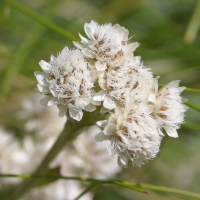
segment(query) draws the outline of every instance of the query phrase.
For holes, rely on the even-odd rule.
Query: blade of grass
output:
[[[142,188],[149,189],[157,191],[167,192],[171,193],[178,194],[186,196],[193,197],[200,199],[200,194],[192,192],[190,192],[182,190],[166,187],[153,185],[149,184],[141,183],[125,182],[123,183],[130,185],[131,185],[135,187],[138,187]]]
[[[61,28],[44,17],[36,13],[30,9],[28,8],[16,1],[10,0],[2,0],[4,1],[12,6],[19,11],[23,13],[31,18],[36,21],[48,28],[52,30],[61,35],[70,40],[79,40],[79,39],[69,32]]]
[[[99,109],[97,109],[97,110],[91,113],[90,112],[86,112],[84,111],[83,117],[81,121],[76,121],[72,119],[69,116],[67,122],[63,130],[51,148],[43,159],[40,164],[37,168],[34,173],[36,175],[41,175],[45,173],[48,168],[49,165],[52,161],[65,146],[71,144],[72,141],[79,135],[81,131],[83,131],[86,127],[94,125],[96,121],[100,120],[105,119],[106,115],[107,114],[99,114]],[[36,179],[28,179],[17,186],[17,187],[13,192],[13,193],[8,195],[6,200],[15,200],[19,199],[22,195],[30,190],[33,186],[37,184],[38,180]],[[46,177],[45,175],[42,177]]]
[[[7,95],[10,89],[14,79],[26,61],[32,50],[35,45],[41,36],[45,31],[46,30],[45,27],[37,23],[35,23],[32,28],[24,39],[14,55],[12,60],[10,64],[7,68],[3,77],[2,76],[0,95],[0,105],[4,103]],[[44,11],[44,15],[49,18],[53,18],[54,14],[53,12],[49,12],[49,8],[50,9],[53,7],[55,7],[55,4],[59,1],[57,1],[54,3],[56,1],[55,0],[48,2],[48,3],[46,11]]]
[[[188,27],[184,36],[184,41],[189,44],[193,43],[197,35],[200,25],[200,1],[197,1],[197,4],[190,21]]]
[[[78,195],[79,196],[74,199],[77,200],[79,199],[85,194],[91,190],[95,187],[102,184],[107,183],[107,181],[99,181],[101,182],[94,183],[92,184],[88,187],[82,192],[80,193],[82,194]]]
[[[197,92],[200,93],[200,89],[191,88],[187,88],[183,91],[193,92]],[[159,84],[159,87],[161,87],[165,86],[165,84]]]
[[[134,187],[128,184],[126,184],[123,182],[115,181],[111,181],[113,182],[109,182],[116,185],[122,186],[126,188],[131,189],[142,193],[149,194],[147,192]]]
[[[199,124],[188,121],[185,121],[187,122],[181,125],[181,126],[191,129],[195,130],[200,131],[200,125]]]
[[[14,177],[27,179],[34,178],[41,178],[56,179],[60,178],[61,179],[74,180],[86,182],[93,182],[97,184],[95,185],[94,186],[94,187],[100,184],[114,184],[118,185],[131,189],[136,190],[134,189],[140,190],[138,189],[134,187],[136,187],[153,190],[158,191],[167,192],[171,193],[178,194],[190,197],[194,197],[200,199],[200,194],[198,193],[181,190],[168,187],[159,186],[150,184],[133,182],[126,181],[112,180],[104,180],[88,178],[78,177],[70,177],[60,176],[44,175],[40,175],[22,174],[17,174],[19,175],[11,174],[0,174],[0,178],[10,177]],[[145,193],[147,193],[146,192],[141,190],[139,191]]]
[[[196,111],[200,112],[200,106],[197,105],[189,101],[185,102],[185,104],[186,105],[196,110]]]
[[[147,192],[131,186],[129,185],[127,185],[123,183],[116,181],[99,181],[99,182],[92,184],[81,193],[75,200],[78,200],[79,199],[85,194],[95,187],[99,185],[106,184],[113,184],[121,186],[129,189],[134,190],[138,192],[148,194]]]
[[[184,91],[192,92],[196,92],[200,93],[200,89],[188,88],[187,87]]]

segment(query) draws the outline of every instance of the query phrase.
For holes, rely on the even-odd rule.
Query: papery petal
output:
[[[80,44],[80,43],[73,41],[74,46],[77,47],[77,48],[82,50],[84,48],[83,45]]]
[[[79,33],[79,37],[80,37],[82,43],[84,44],[88,43],[88,39],[87,39],[84,37]]]
[[[188,101],[188,99],[183,97],[182,97],[181,101],[182,99],[182,103],[184,103]]]
[[[88,67],[91,69],[94,69],[96,61],[94,60],[90,60],[88,63]]]
[[[95,82],[97,78],[97,71],[96,70],[92,70],[90,71],[91,81],[94,82]]]
[[[58,59],[55,57],[55,56],[51,55],[50,58],[51,63],[53,61]]]
[[[108,140],[110,140],[110,137],[112,136],[106,135],[102,132],[98,133],[94,138],[94,139],[96,142],[100,142]]]
[[[93,51],[92,53],[92,51],[85,48],[83,50],[82,48],[82,53],[86,56],[90,58],[95,58],[95,55]]]
[[[35,75],[38,82],[40,84],[44,86],[47,86],[48,84],[47,79],[47,75],[43,72],[36,71],[35,73],[34,71],[34,75]]]
[[[40,100],[40,103],[41,105],[46,107],[47,106],[51,106],[56,105],[60,103],[58,99],[57,98],[52,96],[53,95],[48,95],[44,97],[44,98]]]
[[[103,104],[104,107],[111,110],[112,108],[113,110],[116,106],[116,103],[113,101],[115,100],[113,100],[107,96],[105,96]]]
[[[91,103],[89,104],[88,105],[84,107],[84,111],[85,110],[89,112],[92,112],[96,110],[96,106],[95,106]]]
[[[100,114],[103,114],[110,111],[110,110],[106,108],[103,106],[102,106],[100,110]]]
[[[156,99],[155,94],[151,94],[150,96],[149,94],[148,101],[149,101],[155,104],[156,104]]]
[[[93,105],[100,106],[101,105],[101,101],[94,101],[92,98],[90,101]]]
[[[141,56],[136,56],[135,55],[136,63],[140,64],[141,60]]]
[[[127,168],[128,164],[129,158],[127,154],[123,152],[119,152],[118,155],[119,153],[119,160],[124,168]]]
[[[93,35],[94,31],[98,25],[98,23],[97,23],[92,20],[91,21],[90,23],[85,23],[84,28],[85,32],[90,39],[93,39]]]
[[[95,123],[99,126],[104,128],[106,126],[107,120],[100,120],[102,121],[98,121]]]
[[[52,95],[49,95],[45,96],[42,100],[41,98],[40,103],[41,105],[46,107],[47,105],[48,107],[48,103],[49,101],[52,97]]]
[[[75,120],[80,121],[82,118],[83,114],[82,110],[78,110],[73,108],[69,108],[69,115]]]
[[[47,86],[43,86],[39,84],[37,84],[37,89],[38,87],[39,92],[46,94],[50,93],[49,87]]]
[[[114,135],[114,134],[116,131],[116,124],[112,123],[108,123],[110,124],[106,125],[103,131],[105,135]]]
[[[129,32],[127,28],[126,30],[125,28],[120,26],[119,24],[115,24],[114,26],[113,24],[113,28],[117,31],[118,31],[121,36],[123,36],[123,38],[126,42],[128,39]]]
[[[102,90],[100,91],[93,96],[93,100],[96,101],[103,101],[105,96],[105,92],[106,91]]]
[[[107,67],[106,63],[96,62],[95,65],[96,69],[100,71],[104,71],[108,68]]]
[[[59,111],[58,115],[61,117],[64,117],[66,114],[67,110],[67,106],[62,104],[61,104],[57,105],[57,106],[59,110]]]
[[[127,43],[125,50],[125,54],[130,54],[132,53],[136,50],[137,46],[138,48],[140,44],[136,42],[128,44]]]
[[[167,134],[171,137],[177,138],[178,136],[177,130],[175,128],[169,127],[164,126],[164,128]]]
[[[39,63],[40,66],[45,73],[49,73],[51,68],[51,65],[45,61],[43,60],[42,59]]]
[[[172,88],[171,87],[175,88],[179,87],[179,84],[180,80],[176,80],[174,81],[173,81],[166,85],[166,87]]]
[[[113,156],[114,154],[115,156],[115,151],[112,145],[112,143],[110,143],[107,148],[109,154]]]

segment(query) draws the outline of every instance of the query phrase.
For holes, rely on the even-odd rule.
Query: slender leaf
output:
[[[195,130],[200,131],[200,125],[196,123],[188,121],[185,121],[187,122],[181,125],[182,126],[190,129],[194,129]]]
[[[78,40],[78,38],[74,36],[74,35],[67,31],[61,28],[44,17],[36,13],[30,9],[26,7],[18,2],[13,0],[2,0],[4,1],[12,6],[16,9],[33,19],[46,27],[51,29],[52,30],[68,39],[73,40]]]
[[[197,4],[195,10],[189,23],[188,29],[186,31],[184,38],[185,42],[189,44],[193,43],[197,35],[200,25],[200,1],[197,1]]]
[[[88,187],[82,192],[81,193],[75,200],[78,200],[79,199],[85,194],[95,187],[102,184],[107,183],[107,181],[99,181],[101,182],[94,183],[92,184]]]
[[[200,112],[200,106],[197,105],[189,101],[188,101],[184,104],[194,109],[199,112]]]
[[[192,92],[196,92],[200,93],[200,89],[190,88],[186,88],[184,91]],[[166,86],[163,84],[159,84],[160,87]]]
[[[71,177],[46,175],[41,175],[21,174],[17,175],[13,174],[0,174],[0,178],[7,177],[14,177],[27,179],[38,178],[38,179],[42,178],[42,179],[46,178],[51,179],[49,178],[55,179],[59,179],[57,178],[63,179],[74,180],[86,182],[92,182],[94,183],[81,193],[81,194],[85,193],[94,187],[101,184],[113,184],[118,185],[134,190],[139,191],[137,192],[148,193],[137,188],[151,189],[152,190],[166,192],[183,195],[185,196],[194,197],[200,199],[200,194],[198,193],[181,190],[168,187],[159,186],[150,184],[140,183],[126,181],[112,180],[102,180],[89,178],[75,177]]]

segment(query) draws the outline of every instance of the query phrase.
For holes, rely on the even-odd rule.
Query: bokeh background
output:
[[[64,120],[57,118],[57,110],[50,110],[42,108],[38,103],[40,98],[35,93],[34,89],[37,83],[33,71],[40,71],[39,60],[50,61],[50,54],[55,56],[66,46],[74,48],[72,41],[38,23],[12,7],[4,1],[0,1],[0,130],[1,134],[0,143],[0,173],[13,173],[17,167],[18,173],[30,172],[42,158],[63,127]],[[118,23],[128,29],[132,42],[137,41],[141,44],[134,54],[142,57],[144,65],[151,68],[155,76],[160,76],[159,83],[166,84],[174,80],[181,80],[180,85],[196,89],[200,88],[200,33],[198,29],[200,25],[200,0],[170,0],[166,1],[154,0],[79,0],[37,0],[31,1],[19,0],[20,3],[46,18],[72,34],[78,39],[78,33],[84,34],[84,23],[94,20],[100,24],[107,23]],[[116,170],[115,174],[105,176],[124,180],[135,181],[176,188],[200,193],[200,113],[190,108],[186,114],[186,122],[179,131],[179,138],[164,137],[162,142],[161,149],[156,158],[140,168],[129,165],[128,169],[116,169],[117,162],[108,166],[108,172],[110,167]],[[147,200],[153,199],[158,200],[173,199],[171,200],[192,199],[178,195],[162,193],[156,193],[148,189],[149,195],[142,194],[117,186],[107,186],[96,187],[86,199],[103,200],[130,200],[134,199]],[[194,92],[183,92],[182,95],[192,102],[200,106],[200,93]],[[36,199],[36,194],[39,190],[41,199],[48,199],[42,191],[52,187],[54,183],[35,189],[35,193],[24,197],[26,199]],[[87,166],[74,163],[66,156],[65,165],[79,165],[79,170],[86,170]],[[73,150],[73,155],[80,151],[77,147],[78,143],[65,150],[69,152]],[[93,155],[93,149],[89,149],[86,157],[94,157],[98,160],[98,155]],[[9,180],[1,179],[0,183],[2,187],[10,184]],[[20,149],[20,153],[12,155],[16,148]],[[98,164],[100,169],[108,162]],[[20,167],[26,161],[27,162],[25,168]],[[33,158],[36,150],[40,152]],[[78,196],[79,190],[74,189]],[[43,146],[49,140],[48,145]],[[62,161],[59,165],[62,169]],[[14,148],[13,144],[19,146]]]

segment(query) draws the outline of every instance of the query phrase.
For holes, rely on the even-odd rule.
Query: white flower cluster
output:
[[[103,101],[100,113],[111,112],[107,119],[96,123],[102,128],[102,132],[96,135],[95,140],[99,142],[106,140],[111,141],[107,151],[113,156],[118,157],[119,165],[126,167],[130,158],[134,165],[140,166],[156,156],[159,151],[160,144],[163,136],[163,128],[170,137],[178,137],[177,130],[183,122],[184,113],[187,109],[180,94],[186,88],[178,86],[179,81],[173,81],[158,91],[158,78],[154,78],[149,68],[144,67],[139,57],[135,57],[133,53],[139,45],[137,42],[131,44],[128,37],[129,31],[117,24],[115,25],[110,24],[100,25],[92,20],[90,23],[86,23],[84,27],[88,39],[80,35],[81,43],[73,42],[78,49],[70,51],[67,47],[58,55],[58,58],[52,57],[50,64],[41,60],[40,65],[44,72],[36,72],[35,74],[38,81],[38,90],[46,96],[41,100],[41,104],[45,106],[57,105],[60,111],[59,115],[64,116],[68,107],[70,116],[74,119],[78,121],[82,119],[82,109],[92,112]]]

